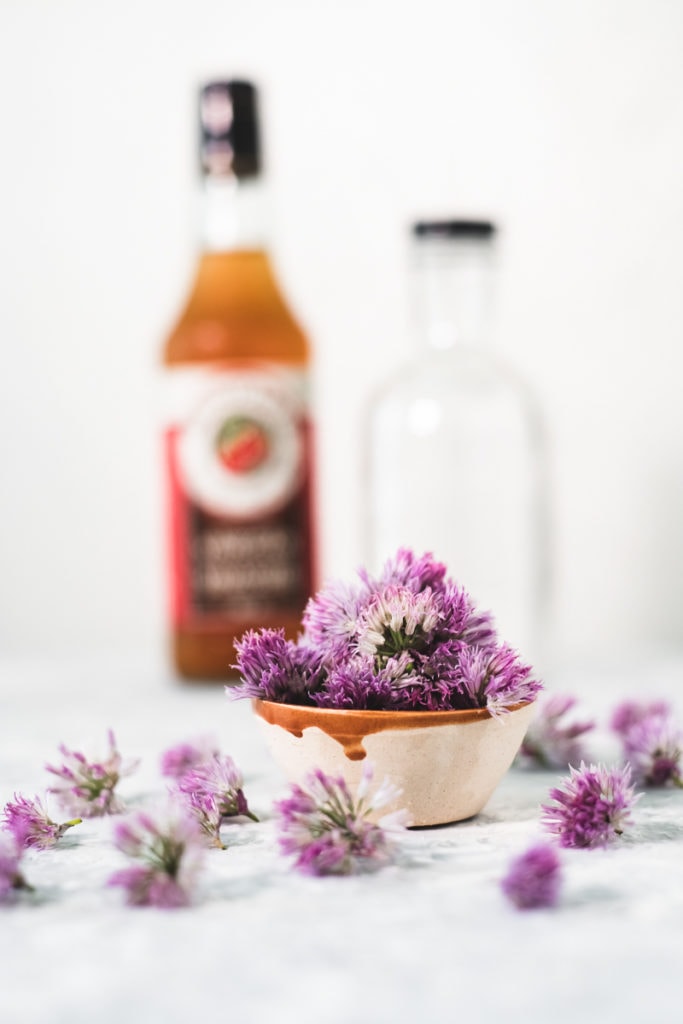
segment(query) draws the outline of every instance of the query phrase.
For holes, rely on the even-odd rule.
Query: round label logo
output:
[[[263,463],[268,455],[270,445],[268,435],[262,424],[248,417],[240,415],[232,415],[221,426],[216,442],[217,451],[220,460],[227,470],[238,473],[251,472]]]
[[[236,382],[209,396],[190,416],[179,438],[178,456],[182,482],[189,496],[209,512],[237,518],[250,518],[276,510],[287,502],[299,484],[303,466],[303,447],[297,421],[285,397],[251,384]]]

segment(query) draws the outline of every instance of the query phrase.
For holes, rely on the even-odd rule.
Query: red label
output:
[[[219,627],[238,617],[268,618],[269,613],[301,612],[313,588],[313,547],[311,537],[311,425],[284,390],[263,385],[263,376],[224,376],[224,381],[196,403],[187,416],[166,431],[170,559],[171,611],[174,625]]]

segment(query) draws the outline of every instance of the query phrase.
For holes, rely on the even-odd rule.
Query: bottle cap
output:
[[[201,88],[199,99],[200,143],[200,157],[202,173],[211,176],[224,177],[233,175],[239,179],[257,176],[261,169],[261,161],[256,88],[252,83],[240,80],[211,81]]]
[[[412,227],[412,234],[418,238],[437,238],[449,239],[453,238],[474,239],[491,239],[497,231],[496,225],[491,220],[469,219],[443,219],[441,220],[423,220],[415,222]]]

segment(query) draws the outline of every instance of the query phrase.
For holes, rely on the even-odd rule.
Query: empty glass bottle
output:
[[[538,411],[525,383],[489,349],[496,228],[489,220],[422,221],[412,226],[412,275],[415,288],[416,321],[422,349],[416,361],[396,372],[373,398],[368,414],[365,495],[366,559],[375,570],[399,545],[432,552],[447,564],[450,574],[470,591],[480,605],[493,611],[502,638],[517,647],[526,658],[536,659],[542,651],[542,618],[547,599],[547,527],[543,429]]]

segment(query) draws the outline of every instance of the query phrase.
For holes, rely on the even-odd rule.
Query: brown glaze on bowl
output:
[[[352,760],[362,760],[368,755],[362,741],[369,735],[389,730],[401,730],[460,724],[488,719],[492,717],[487,709],[467,709],[443,711],[394,711],[325,709],[306,705],[292,705],[256,699],[252,702],[256,714],[269,723],[285,729],[292,735],[301,738],[305,729],[315,727],[320,729],[343,747],[346,757]],[[510,706],[509,712],[523,707],[527,702],[521,702]]]
[[[466,819],[480,812],[514,759],[534,712],[534,703],[524,702],[510,706],[506,712],[494,718],[486,709],[435,712],[343,711],[254,700],[254,712],[271,754],[290,782],[301,783],[314,768],[344,779],[353,793],[361,783],[365,763],[371,765],[377,783],[387,779],[400,789],[402,795],[380,813],[405,808],[414,826],[438,825]]]

